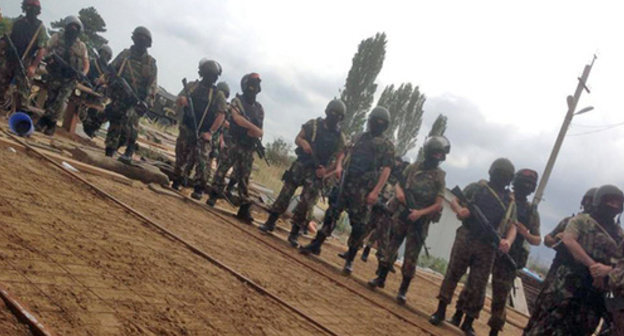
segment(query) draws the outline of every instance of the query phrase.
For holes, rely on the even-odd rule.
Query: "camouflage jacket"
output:
[[[422,209],[430,206],[435,203],[437,197],[444,197],[446,185],[445,180],[446,173],[441,168],[429,169],[425,169],[422,163],[418,162],[407,167],[403,173],[403,177],[400,184],[404,191],[407,199],[412,199],[415,204],[408,204],[414,209]]]
[[[334,130],[331,130],[326,127],[323,118],[315,118],[317,119],[312,119],[302,125],[302,129],[305,135],[304,138],[311,146],[318,160],[318,164],[328,167],[330,162],[335,161],[337,155],[343,151],[345,146],[345,137],[342,131],[338,128]],[[305,153],[301,147],[298,147],[295,152],[299,161],[307,165],[313,163],[313,159],[309,154]]]
[[[71,46],[67,46],[63,31],[59,33],[55,33],[48,41],[47,44],[48,54],[54,53],[62,58],[77,71],[82,72],[85,62],[89,62],[86,46],[78,37]],[[66,58],[68,54],[70,59]]]
[[[390,140],[382,136],[375,137],[369,132],[365,132],[357,138],[353,144],[348,149],[349,153],[346,165],[346,178],[350,180],[356,179],[362,181],[371,181],[371,183],[376,183],[381,170],[386,167],[393,168],[394,158],[394,146]]]
[[[228,108],[227,101],[224,94],[213,85],[209,86],[204,84],[201,81],[198,80],[188,83],[188,90],[193,102],[193,107],[195,114],[195,121],[197,124],[199,134],[210,131],[212,125],[219,114],[225,114]],[[190,129],[194,129],[195,126],[191,117],[186,113],[184,113],[182,119],[182,124],[183,124]],[[180,96],[185,95],[183,91],[178,95]]]
[[[112,69],[116,71],[116,74],[124,78],[132,88],[139,98],[145,101],[151,107],[154,102],[156,93],[158,89],[157,82],[157,69],[156,60],[146,52],[142,55],[137,54],[132,47],[129,49],[125,49],[112,61],[111,65]]]
[[[624,299],[624,242],[620,244],[619,253],[620,251],[620,258],[616,260],[616,265],[612,272],[609,275],[609,285],[611,291],[617,296]]]

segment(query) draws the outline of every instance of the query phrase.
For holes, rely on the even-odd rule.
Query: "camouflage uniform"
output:
[[[445,173],[441,168],[428,169],[424,168],[422,162],[411,164],[404,172],[400,184],[408,199],[412,199],[415,204],[409,204],[410,208],[402,204],[395,198],[390,201],[389,208],[393,214],[391,219],[392,227],[390,242],[383,254],[383,259],[379,265],[389,268],[396,259],[398,250],[404,239],[406,239],[405,252],[402,269],[403,278],[413,278],[419,255],[428,234],[429,220],[428,216],[422,217],[413,223],[407,219],[410,209],[415,210],[424,209],[433,205],[438,197],[444,197],[445,187]]]
[[[44,117],[48,119],[52,124],[56,122],[65,109],[69,97],[75,88],[76,82],[75,78],[62,71],[61,67],[53,64],[48,66],[48,75],[46,76],[47,90],[47,99],[45,103],[45,110]],[[67,46],[64,32],[53,34],[48,42],[47,47],[49,54],[54,53],[64,59],[74,69],[79,72],[83,71],[84,61],[88,59],[86,45],[77,37],[71,46]],[[69,54],[69,59],[66,58]]]
[[[248,193],[248,186],[254,159],[255,143],[255,138],[249,137],[245,128],[238,126],[235,122],[231,122],[230,129],[232,139],[232,143],[231,147],[227,149],[227,153],[222,161],[220,161],[212,183],[213,189],[213,194],[222,194],[225,187],[225,176],[232,167],[238,180],[238,193],[241,200],[241,206],[248,206],[251,202]],[[245,100],[242,95],[238,95],[231,101],[231,106],[238,109],[242,115],[259,128],[263,128],[264,112],[262,105],[257,101],[252,104],[248,104]]]
[[[621,258],[618,259],[615,268],[609,275],[609,288],[613,294],[616,300],[620,302],[624,301],[624,242],[620,244],[619,250]],[[611,313],[611,319],[614,323],[613,326],[615,330],[614,336],[624,336],[624,309],[614,309]]]
[[[48,36],[46,32],[46,28],[40,20],[36,20],[31,23],[26,17],[22,16],[14,21],[10,37],[16,48],[19,55],[22,59],[26,69],[34,59],[36,54],[41,48],[45,48],[48,40]],[[9,56],[8,45],[0,50],[0,101],[4,97],[7,92],[12,81],[14,80],[21,98],[22,102],[26,102],[30,93],[30,89],[22,75],[19,72],[19,67],[17,63],[8,60],[14,58]],[[34,38],[34,43],[30,50],[27,50],[29,43]]]
[[[480,239],[480,233],[469,231],[465,223],[456,230],[456,237],[451,252],[449,264],[438,297],[439,301],[448,305],[451,302],[457,283],[470,267],[466,288],[465,295],[461,296],[457,303],[457,309],[463,312],[469,317],[477,319],[484,304],[486,287],[496,254],[496,248]],[[510,192],[500,194],[491,189],[485,180],[468,186],[463,190],[467,198],[481,209],[488,220],[497,230],[504,220],[512,202]],[[476,220],[471,216],[463,221]],[[511,216],[509,220],[516,220]]]
[[[333,130],[328,129],[324,122],[324,118],[316,118],[308,121],[301,127],[305,134],[304,138],[312,147],[319,161],[315,163],[311,156],[298,147],[296,151],[297,159],[285,173],[282,177],[283,185],[279,195],[270,210],[274,214],[281,215],[286,211],[295,192],[298,187],[302,186],[303,189],[300,195],[300,199],[294,211],[292,223],[302,228],[307,224],[307,218],[318,197],[320,191],[323,185],[322,179],[316,176],[317,165],[328,167],[329,163],[335,158],[337,154],[343,151],[345,142],[344,135],[339,129]]]
[[[383,257],[383,251],[386,249],[389,242],[392,223],[389,217],[390,215],[388,210],[386,204],[394,195],[394,186],[400,179],[404,169],[407,167],[407,163],[403,164],[395,165],[392,169],[391,174],[384,188],[380,194],[380,198],[376,205],[372,206],[370,217],[365,227],[363,238],[369,237],[368,238],[365,245],[368,247],[372,247],[377,242],[377,258],[381,260]]]
[[[511,270],[502,257],[498,256],[495,260],[492,272],[492,292],[491,315],[488,324],[493,330],[502,330],[506,320],[506,304],[516,276],[516,270]],[[532,235],[540,236],[540,220],[538,212],[525,200],[516,200],[517,212],[518,221],[527,227]],[[510,249],[509,254],[516,263],[518,269],[524,268],[527,262],[530,249],[530,246],[524,237],[518,234]]]
[[[541,299],[525,330],[525,335],[590,335],[595,331],[600,319],[605,314],[604,299],[604,292],[594,287],[592,278],[587,267],[576,261],[569,260],[561,264],[557,269],[551,282],[542,290]],[[575,236],[577,241],[588,255],[594,260],[607,265],[611,264],[611,259],[620,256],[618,246],[624,238],[624,234],[621,228],[612,223],[613,233],[608,233],[606,228],[602,226],[587,214],[580,214],[569,220],[565,233]]]
[[[326,237],[330,236],[334,229],[337,221],[343,211],[348,211],[351,228],[348,244],[349,248],[360,248],[363,240],[364,227],[369,217],[369,207],[366,202],[366,198],[376,184],[381,170],[385,167],[392,168],[394,157],[394,145],[384,136],[373,137],[371,133],[367,132],[360,136],[351,149],[342,192],[339,199],[334,199],[325,214],[324,223],[319,233]]]
[[[151,107],[154,101],[157,88],[157,71],[156,60],[146,52],[142,55],[138,54],[133,47],[122,51],[111,63],[111,67],[118,75],[126,80],[139,98],[144,101]],[[138,128],[140,116],[135,109],[135,106],[131,106],[122,100],[121,93],[115,90],[111,90],[109,94],[111,101],[104,112],[110,122],[110,124],[106,138],[106,148],[111,149],[117,149],[125,144],[134,146],[138,136]],[[126,141],[122,141],[125,137]]]
[[[196,186],[203,189],[209,181],[211,172],[209,162],[209,155],[212,149],[212,141],[205,141],[200,135],[209,131],[219,114],[224,114],[227,108],[226,98],[222,92],[217,90],[214,85],[208,86],[198,81],[187,84],[193,102],[193,106],[195,113],[195,120],[198,124],[198,132],[200,136],[196,140],[196,135],[194,131],[195,126],[191,117],[185,113],[182,121],[179,127],[179,135],[176,142],[176,161],[174,171],[175,176],[179,180],[186,178],[190,175],[191,170],[196,164],[194,181]]]

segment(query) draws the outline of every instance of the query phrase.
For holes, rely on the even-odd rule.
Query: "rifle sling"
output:
[[[43,22],[41,22],[35,33],[31,39],[24,53],[21,57],[22,62],[24,61],[26,57],[29,53],[36,39],[39,35],[43,26]]]
[[[480,184],[486,188],[496,199],[502,207],[504,209],[506,209],[505,216],[499,226],[499,228],[502,228],[506,231],[507,224],[511,218],[515,209],[515,203],[514,201],[510,202],[509,206],[506,206],[499,196],[498,195],[486,182],[482,181]],[[503,234],[507,232],[505,232],[501,233]]]
[[[209,88],[208,104],[207,105],[204,110],[201,118],[198,124],[197,123],[198,131],[197,129],[198,133],[200,128],[201,129],[202,126],[205,118],[209,109],[212,104],[213,92],[213,88]]]

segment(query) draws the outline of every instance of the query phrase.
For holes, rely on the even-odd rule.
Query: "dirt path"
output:
[[[60,335],[282,335],[287,334],[316,335],[320,333],[311,324],[240,282],[236,278],[190,252],[180,244],[166,238],[110,202],[103,199],[46,163],[22,153],[13,153],[0,147],[0,174],[3,183],[0,198],[0,273],[8,290],[24,303],[54,331]]]

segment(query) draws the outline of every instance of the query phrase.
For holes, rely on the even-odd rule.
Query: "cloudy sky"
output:
[[[198,0],[160,1],[82,0],[41,0],[45,24],[89,6],[95,6],[108,24],[107,38],[116,53],[130,45],[130,33],[136,25],[148,26],[154,37],[152,52],[158,62],[160,84],[173,93],[179,91],[181,77],[195,78],[198,59],[206,57],[219,61],[224,69],[223,79],[235,90],[242,75],[252,71],[259,72],[263,78],[263,91],[259,99],[265,105],[267,141],[279,136],[292,140],[303,122],[322,113],[325,105],[342,87],[358,42],[383,30],[388,36],[387,58],[378,80],[379,87],[408,81],[418,85],[427,97],[422,135],[427,132],[431,123],[440,112],[450,117],[447,134],[452,143],[452,152],[444,166],[448,173],[447,185],[463,185],[486,176],[489,163],[500,156],[509,157],[518,168],[528,167],[542,172],[566,110],[565,97],[573,92],[583,68],[596,53],[598,57],[589,79],[590,95],[584,93],[578,108],[592,105],[596,110],[576,117],[566,139],[541,206],[543,232],[549,231],[559,219],[576,211],[582,194],[590,187],[610,183],[624,187],[623,167],[624,127],[606,128],[624,121],[622,98],[624,73],[623,21],[617,2],[563,1],[323,1],[216,1]],[[6,0],[1,7],[5,16],[19,15],[19,0]]]

